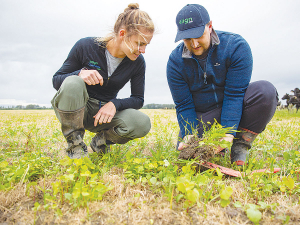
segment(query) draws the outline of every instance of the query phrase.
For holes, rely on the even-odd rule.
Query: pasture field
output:
[[[290,112],[286,110],[277,111],[267,128],[255,141],[250,153],[248,164],[242,169],[246,175],[240,178],[228,177],[216,170],[198,170],[191,161],[177,161],[178,153],[175,149],[177,140],[178,128],[175,110],[141,110],[151,117],[152,127],[150,132],[146,137],[131,141],[124,145],[115,145],[109,153],[99,156],[89,148],[90,158],[72,160],[64,156],[64,150],[67,144],[60,130],[60,124],[52,110],[23,110],[9,111],[1,110],[0,118],[0,224],[159,224],[300,224],[300,182],[299,178],[300,166],[300,113]],[[230,165],[229,155],[223,157],[214,157],[210,161],[230,168],[239,169]],[[280,173],[258,173],[250,174],[251,170],[281,167]],[[94,135],[87,131],[84,139],[87,146]]]

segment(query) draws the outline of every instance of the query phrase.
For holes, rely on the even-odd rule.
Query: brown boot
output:
[[[67,155],[72,159],[77,158],[88,156],[87,145],[83,142],[83,138],[85,131],[83,124],[84,108],[83,106],[83,108],[73,111],[65,111],[57,109],[58,112],[61,119],[61,126],[62,132],[66,139],[68,144],[68,146],[66,150]]]
[[[99,153],[97,154],[106,153],[110,150],[110,145],[113,144],[124,144],[131,140],[132,139],[122,137],[116,133],[114,128],[110,128],[109,130],[106,130],[98,132],[93,138],[90,144],[91,147],[93,151]]]
[[[103,131],[100,131],[94,136],[90,144],[91,147],[93,151],[98,153],[99,154],[104,154],[110,151],[110,145],[106,143],[106,140],[105,135]]]
[[[236,138],[234,138],[233,143],[231,149],[231,163],[235,163],[239,166],[243,166],[245,163],[248,153],[248,151],[251,147],[253,142],[257,136],[258,134],[249,130],[242,128],[239,127],[238,130],[239,132],[236,133]]]

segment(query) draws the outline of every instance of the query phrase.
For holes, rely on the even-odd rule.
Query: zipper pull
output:
[[[107,86],[110,78],[109,76],[108,78],[105,86]]]
[[[204,74],[204,83],[207,84],[207,76],[205,71]]]

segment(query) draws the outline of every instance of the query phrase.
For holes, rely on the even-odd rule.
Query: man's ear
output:
[[[212,21],[210,21],[208,25],[210,33],[212,32]]]

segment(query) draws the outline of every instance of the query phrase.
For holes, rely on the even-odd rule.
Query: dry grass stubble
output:
[[[145,224],[251,224],[244,211],[236,208],[231,204],[227,207],[223,208],[215,202],[200,203],[200,208],[196,205],[189,209],[188,213],[183,207],[183,201],[177,203],[173,200],[173,206],[170,210],[170,203],[163,193],[154,189],[147,185],[140,185],[131,186],[127,183],[122,170],[118,168],[114,168],[103,176],[103,180],[110,183],[114,188],[103,196],[103,200],[98,202],[93,202],[89,204],[89,216],[85,208],[73,211],[71,207],[67,204],[62,204],[61,209],[64,216],[58,217],[53,210],[42,210],[37,212],[37,219],[36,224]],[[0,224],[34,224],[34,212],[32,209],[34,204],[33,195],[33,190],[30,189],[29,197],[25,194],[26,190],[26,184],[17,184],[14,189],[5,192],[0,190]],[[284,222],[277,216],[290,216],[289,224],[299,224],[300,220],[300,211],[299,204],[294,204],[299,200],[297,196],[290,196],[284,193],[280,194],[276,193],[264,199],[264,202],[269,204],[278,202],[279,206],[275,210],[275,215],[268,210],[263,212],[263,219],[259,224],[281,224]],[[256,199],[251,197],[248,193],[247,189],[242,180],[227,178],[226,185],[234,188],[232,199],[239,201],[244,205],[248,203],[257,204]],[[55,149],[59,149],[62,154],[65,144],[61,136],[54,147],[49,143],[43,147],[45,152],[49,146]],[[160,112],[166,114],[166,117],[170,116],[173,119],[169,120],[164,118],[161,120],[162,126],[166,126],[170,121],[176,123],[175,111]],[[153,116],[159,114],[159,111],[152,111],[144,110],[151,117],[152,125],[154,121]],[[43,205],[42,191],[37,191],[36,196],[36,200]],[[46,188],[52,189],[51,184],[56,180],[52,179],[45,179]],[[156,143],[156,137],[149,135],[149,142],[152,143],[148,149]],[[171,130],[167,132],[174,132],[173,144],[176,143],[177,136],[177,131]],[[44,185],[44,179],[39,179],[38,184],[42,189]],[[273,135],[266,130],[266,135],[271,139]],[[47,119],[48,123],[53,125],[52,119]],[[159,132],[152,130],[153,134],[159,135]],[[53,119],[53,111],[49,114]],[[59,125],[55,123],[54,124],[59,130]],[[26,140],[22,139],[23,145]]]
[[[177,204],[173,201],[173,208],[170,210],[170,201],[160,193],[154,193],[148,185],[141,185],[131,186],[125,182],[122,172],[118,171],[117,173],[108,173],[103,178],[105,182],[108,182],[115,187],[105,195],[102,201],[89,203],[90,218],[86,209],[81,209],[74,211],[66,204],[62,205],[63,217],[57,217],[52,210],[46,211],[44,210],[37,212],[37,224],[151,224],[152,220],[154,224],[248,224],[248,219],[243,211],[231,206],[224,208],[214,202],[208,202],[205,208],[203,202],[201,207],[195,206],[189,209],[188,214],[182,207],[183,201]],[[0,216],[0,223],[15,224],[16,221],[20,224],[32,224],[34,220],[34,212],[32,209],[34,204],[33,197],[33,191],[30,192],[30,198],[25,195],[26,186],[23,184],[17,189],[11,190],[5,193],[1,191],[0,200],[1,205]],[[276,215],[283,215],[290,216],[290,224],[296,224],[300,221],[300,217],[299,213],[300,209],[298,204],[292,204],[296,201],[295,197],[290,197],[284,194],[276,194],[265,199],[265,203],[271,203],[278,202],[279,206],[275,210],[275,218],[269,210],[263,213],[264,219],[261,224],[282,224],[282,220],[276,217]],[[226,185],[234,187],[233,199],[244,204],[250,203],[255,204],[255,200],[248,196],[243,184],[239,180],[228,179]],[[42,204],[42,192],[39,191],[36,195],[37,200]],[[46,187],[49,188],[53,180],[46,180]],[[39,181],[40,188],[45,184],[43,179]],[[140,196],[135,197],[139,192]]]

